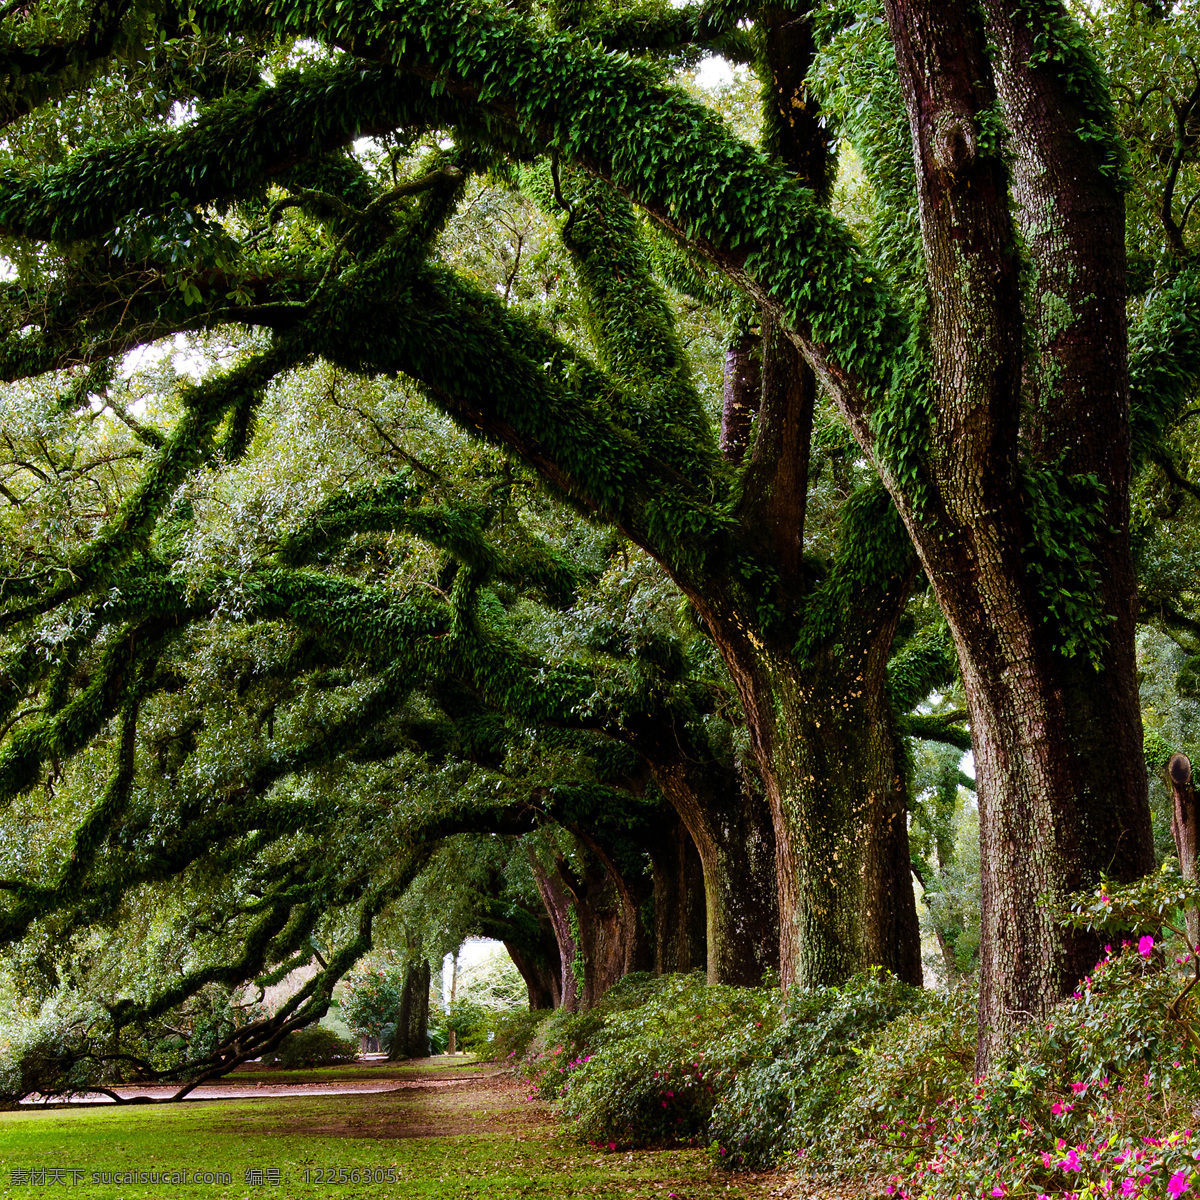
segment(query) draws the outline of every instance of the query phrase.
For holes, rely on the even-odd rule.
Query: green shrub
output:
[[[534,1038],[538,1032],[540,1025],[551,1017],[551,1010],[525,1010],[492,1013],[489,1023],[491,1037],[487,1047],[488,1057],[500,1061],[520,1060],[525,1057]]]
[[[919,1004],[895,1018],[872,1039],[859,1056],[857,1069],[845,1090],[835,1119],[842,1136],[823,1148],[822,1161],[830,1169],[840,1169],[869,1151],[880,1170],[898,1169],[928,1149],[938,1129],[943,1105],[972,1088],[977,1034],[977,995],[965,986],[948,993],[926,992]],[[816,1131],[809,1131],[808,1146],[817,1143]]]
[[[358,1035],[383,1038],[383,1028],[390,1024],[393,1028],[400,1006],[403,989],[404,969],[393,964],[388,964],[382,967],[365,967],[354,972],[347,978],[340,1004],[340,1015],[350,1029]]]
[[[446,1029],[456,1032],[456,1050],[476,1053],[487,1050],[490,1030],[490,1022],[493,1012],[469,995],[455,1000],[450,1006],[445,1018]]]
[[[583,1056],[604,1023],[604,1014],[600,1008],[581,1013],[573,1013],[559,1009],[536,1028],[521,1066],[521,1072],[531,1085],[534,1093],[542,1099],[555,1101],[561,1094],[568,1066]]]
[[[902,983],[888,973],[876,970],[853,978],[840,988],[827,987],[808,992],[793,991],[787,999],[784,1015],[777,1028],[756,1047],[755,1055],[722,1092],[714,1107],[709,1131],[717,1156],[733,1167],[773,1165],[792,1153],[806,1154],[810,1147],[821,1147],[823,1157],[828,1152],[829,1128],[838,1123],[832,1118],[856,1091],[850,1085],[872,1040],[900,1015],[925,1008],[930,994]]]
[[[318,1023],[289,1033],[274,1051],[263,1057],[263,1063],[287,1070],[308,1069],[357,1061],[359,1047]]]
[[[563,1081],[561,1110],[582,1138],[614,1148],[705,1139],[713,1103],[756,1052],[765,1031],[776,1019],[778,992],[707,986],[699,975],[675,976],[636,981],[610,999],[615,1011],[607,1011],[599,1028],[560,1069]]]

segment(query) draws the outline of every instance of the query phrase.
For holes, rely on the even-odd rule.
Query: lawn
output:
[[[136,1200],[169,1195],[172,1200],[284,1200],[335,1196],[340,1200],[479,1197],[494,1200],[522,1197],[744,1198],[750,1200],[784,1194],[781,1176],[729,1176],[711,1168],[702,1150],[674,1150],[607,1153],[574,1143],[555,1127],[544,1105],[526,1101],[523,1087],[488,1065],[464,1062],[448,1067],[435,1060],[415,1066],[353,1067],[307,1072],[254,1072],[235,1079],[238,1088],[266,1084],[377,1080],[399,1090],[379,1093],[204,1100],[177,1105],[67,1106],[0,1113],[0,1196],[10,1200],[70,1190],[81,1200]],[[127,1172],[166,1173],[166,1181],[129,1182]]]

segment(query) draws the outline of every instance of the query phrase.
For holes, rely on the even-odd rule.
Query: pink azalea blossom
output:
[[[1181,1196],[1190,1189],[1190,1173],[1186,1171],[1182,1170],[1172,1176],[1167,1186],[1168,1194],[1173,1198],[1177,1198]]]
[[[1143,957],[1149,957],[1154,947],[1154,938],[1149,935],[1143,935],[1138,942],[1138,953]]]

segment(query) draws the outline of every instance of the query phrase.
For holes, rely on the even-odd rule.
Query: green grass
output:
[[[767,1180],[714,1173],[701,1150],[679,1150],[608,1154],[571,1142],[547,1120],[543,1106],[524,1103],[505,1081],[482,1079],[487,1070],[460,1061],[431,1079],[434,1069],[392,1068],[416,1086],[392,1093],[205,1101],[179,1105],[114,1107],[67,1107],[0,1113],[0,1197],[11,1200],[73,1192],[79,1200],[163,1200],[294,1200],[323,1197],[353,1200],[478,1197],[482,1200],[507,1200],[518,1197],[684,1197],[688,1200],[768,1196]],[[176,1185],[93,1182],[92,1173],[132,1171],[228,1172],[231,1182]],[[319,1185],[303,1173],[329,1167],[395,1169],[396,1182]],[[13,1168],[81,1168],[86,1174],[74,1188],[12,1183]],[[286,1179],[280,1186],[246,1184],[246,1170],[277,1168]],[[322,1072],[288,1073],[328,1081],[349,1076],[345,1068]],[[379,1068],[358,1068],[353,1077],[360,1078]],[[438,1086],[445,1081],[462,1081],[466,1087]],[[410,1136],[437,1132],[446,1136]]]

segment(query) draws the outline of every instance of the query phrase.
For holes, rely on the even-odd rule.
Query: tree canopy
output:
[[[1194,96],[1175,69],[1195,42],[1191,11],[1071,12],[1061,4],[646,4],[211,0],[207,3],[23,5],[5,20],[0,233],[12,272],[0,285],[0,374],[9,386],[0,631],[0,794],[17,818],[59,788],[72,800],[28,848],[9,843],[0,926],[7,940],[88,929],[158,880],[232,876],[209,917],[245,950],[112,1019],[150,1018],[204,984],[239,981],[304,955],[330,906],[360,914],[299,1005],[320,1000],[445,837],[563,828],[528,859],[552,923],[555,888],[572,891],[576,928],[556,932],[562,997],[591,870],[610,953],[628,970],[637,958],[635,864],[649,858],[667,904],[667,825],[682,827],[703,871],[709,979],[751,982],[776,965],[787,987],[837,982],[872,964],[920,983],[907,733],[976,749],[982,885],[980,1066],[1024,1017],[1044,1013],[1096,961],[1097,937],[1056,924],[1052,904],[1103,874],[1130,881],[1154,863],[1134,656],[1137,598],[1130,481],[1146,461],[1183,479],[1169,442],[1194,390],[1200,334],[1188,224],[1195,181]],[[715,51],[747,64],[763,85],[759,146],[678,85],[676,72]],[[198,370],[131,381],[128,355],[175,338]],[[324,445],[287,425],[299,391],[327,391]],[[965,712],[910,715],[960,670]],[[253,476],[275,434],[280,486],[256,491]],[[472,440],[460,443],[410,403],[414,391]],[[858,172],[853,201],[833,187],[839,157]],[[706,380],[717,344],[725,351],[722,398]],[[659,589],[651,619],[627,598]],[[943,820],[924,839],[949,854]]]

